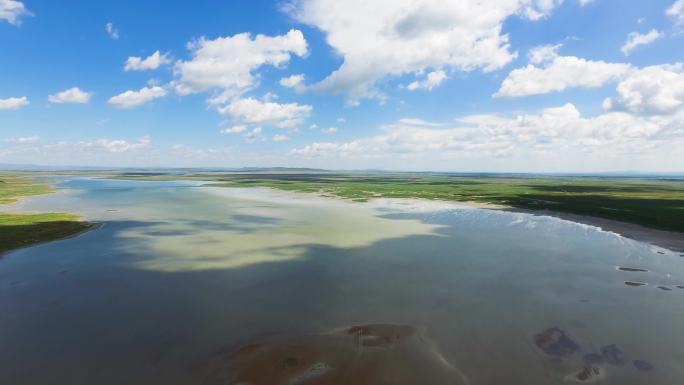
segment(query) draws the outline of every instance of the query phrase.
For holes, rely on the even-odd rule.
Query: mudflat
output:
[[[435,345],[424,332],[412,326],[385,324],[372,324],[351,327],[322,334],[284,337],[274,337],[247,344],[232,352],[215,357],[208,369],[209,374],[205,385],[251,384],[256,385],[285,384],[320,385],[413,385],[417,384],[450,385],[467,384],[463,374],[443,357]]]

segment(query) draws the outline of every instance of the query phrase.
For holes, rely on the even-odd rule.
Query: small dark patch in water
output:
[[[19,285],[23,283],[23,281],[17,280],[18,281],[14,281],[10,282],[10,286],[15,286]]]
[[[641,360],[634,360],[633,363],[634,367],[641,371],[651,371],[655,368],[654,367],[651,363]]]
[[[599,368],[594,366],[587,366],[583,368],[575,375],[576,379],[581,382],[587,382],[592,380],[595,378],[600,376],[601,372]]]
[[[572,340],[561,329],[553,327],[555,328],[549,328],[543,332],[534,336],[534,341],[537,346],[547,354],[554,356],[562,357],[571,355],[575,352],[581,350],[580,346]]]
[[[678,285],[677,288],[682,289],[684,289],[684,285]]]
[[[606,363],[611,365],[620,366],[625,364],[624,353],[618,346],[613,344],[614,345],[606,345],[601,348],[601,353]]]
[[[657,251],[658,254],[664,255],[665,253],[661,251]]]
[[[629,286],[645,286],[646,284],[647,283],[639,282],[629,281],[625,281],[625,284]]]
[[[622,271],[633,272],[648,272],[648,270],[639,268],[623,267],[618,267],[618,269]]]
[[[295,367],[299,365],[299,359],[296,357],[291,356],[286,358],[285,358],[282,363],[282,367],[285,368],[291,367]]]
[[[238,222],[242,222],[252,224],[273,225],[282,223],[283,219],[270,217],[254,215],[248,215],[242,214],[240,215],[232,215],[232,219]]]
[[[673,290],[669,287],[665,286],[658,286],[657,288],[664,291],[671,291]]]
[[[67,274],[68,272],[69,274],[69,270],[62,270],[58,272],[57,271],[56,275],[63,276]]]

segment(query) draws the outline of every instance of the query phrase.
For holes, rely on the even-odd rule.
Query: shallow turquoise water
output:
[[[312,333],[350,325],[380,322],[423,326],[445,356],[475,384],[561,384],[581,366],[582,355],[615,343],[625,354],[624,366],[604,365],[604,384],[684,384],[684,289],[684,259],[675,253],[585,226],[553,218],[470,208],[389,201],[360,204],[261,190],[237,190],[201,187],[195,184],[114,181],[76,178],[62,181],[65,192],[29,199],[16,209],[76,212],[105,224],[101,229],[74,238],[16,251],[0,259],[0,384],[44,385],[117,384],[201,384],[204,365],[213,353],[266,333]],[[564,330],[583,350],[561,360],[548,355],[534,345],[533,336],[552,326]],[[638,359],[650,362],[655,368],[649,372],[638,371],[631,362]],[[618,266],[644,268],[649,272],[617,271]],[[646,281],[648,286],[630,287],[624,281]],[[658,289],[659,284],[671,287],[671,292]]]

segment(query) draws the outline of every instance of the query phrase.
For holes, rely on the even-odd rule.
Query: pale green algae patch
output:
[[[261,263],[289,261],[301,258],[309,246],[320,245],[341,248],[365,247],[382,240],[400,238],[415,235],[437,235],[435,230],[442,226],[424,223],[413,219],[398,220],[386,218],[382,212],[369,205],[317,197],[309,194],[290,193],[264,189],[231,189],[204,187],[200,190],[207,193],[207,200],[226,207],[229,213],[224,219],[225,226],[213,226],[197,230],[198,222],[173,220],[173,213],[169,213],[169,218],[143,227],[135,227],[124,230],[118,235],[128,240],[130,249],[125,251],[158,258],[147,258],[136,264],[137,268],[165,272],[189,271],[238,268]],[[205,218],[213,222],[217,218]]]

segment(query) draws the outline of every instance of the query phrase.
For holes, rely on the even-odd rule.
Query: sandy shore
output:
[[[606,231],[612,232],[624,237],[650,244],[684,254],[684,234],[680,233],[649,228],[640,225],[585,215],[581,215],[547,210],[531,210],[499,205],[476,202],[458,202],[435,200],[429,200],[405,198],[377,198],[370,200],[367,204],[376,207],[392,208],[409,212],[436,211],[441,209],[468,208],[495,210],[528,214],[538,216],[549,216],[596,227]]]
[[[540,216],[549,216],[597,227],[603,230],[613,232],[621,236],[668,249],[677,252],[684,253],[684,234],[682,233],[661,230],[649,228],[640,225],[585,215],[581,215],[547,210],[529,210],[513,208],[504,208],[505,211],[524,213]]]

